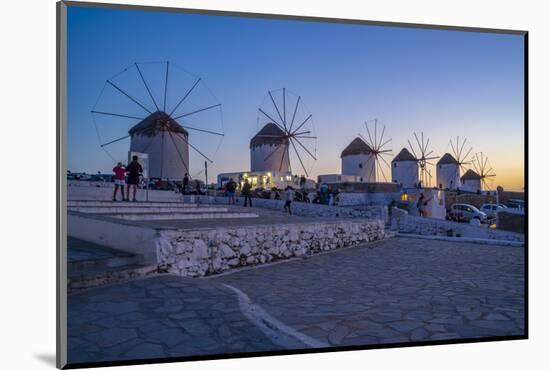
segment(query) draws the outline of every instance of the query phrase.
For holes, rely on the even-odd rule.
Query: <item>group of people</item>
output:
[[[238,186],[236,182],[231,177],[225,185],[225,193],[228,198],[229,204],[235,204],[235,194]],[[245,180],[241,189],[241,194],[244,198],[244,205],[245,207],[249,206],[252,207],[252,202],[251,198],[252,194],[252,186],[247,178]]]
[[[252,186],[247,178],[245,179],[241,189],[241,194],[244,199],[244,207],[252,207]],[[228,197],[228,202],[230,205],[235,204],[235,196],[238,185],[231,177],[227,182],[224,187],[226,197]],[[292,214],[291,205],[295,197],[295,191],[293,187],[289,185],[285,188],[284,193],[285,202],[284,207],[284,211],[289,214]]]
[[[133,156],[132,160],[126,167],[120,162],[113,168],[115,185],[113,195],[113,201],[117,201],[117,194],[120,187],[120,190],[122,201],[129,201],[130,195],[130,189],[133,188],[133,197],[132,201],[135,202],[137,189],[140,181],[140,177],[143,172],[143,168],[139,162],[137,156]],[[126,196],[125,198],[124,189],[126,185]]]

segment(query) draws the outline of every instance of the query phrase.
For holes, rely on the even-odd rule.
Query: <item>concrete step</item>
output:
[[[229,208],[223,207],[183,207],[179,206],[173,207],[166,207],[168,206],[159,207],[155,205],[150,206],[130,207],[120,207],[117,205],[107,205],[103,206],[69,206],[68,210],[77,212],[98,214],[121,213],[131,214],[150,213],[195,213],[218,212],[227,212]]]
[[[67,271],[68,277],[92,273],[99,271],[114,268],[118,268],[137,264],[140,257],[134,254],[73,238],[68,237]]]
[[[123,213],[110,214],[107,216],[119,219],[138,221],[157,220],[188,220],[211,219],[218,219],[225,218],[229,219],[244,218],[256,218],[260,216],[254,213],[238,212],[223,212],[189,213],[183,213],[141,213],[139,214]]]
[[[74,206],[85,207],[101,207],[105,206],[128,207],[130,208],[135,207],[172,207],[193,208],[198,206],[194,203],[170,202],[156,202],[150,201],[128,202],[119,201],[115,202],[111,201],[80,200],[79,200],[67,200],[67,206],[70,207]]]
[[[157,272],[157,264],[141,264],[139,256],[131,253],[89,242],[79,239],[68,237],[67,262],[68,290],[72,291],[101,285],[116,282],[124,281],[133,278],[143,276]]]
[[[158,265],[152,265],[132,264],[128,265],[115,267],[103,268],[76,275],[68,276],[68,284],[67,288],[69,293],[79,290],[93,287],[125,281],[157,273],[158,269]]]

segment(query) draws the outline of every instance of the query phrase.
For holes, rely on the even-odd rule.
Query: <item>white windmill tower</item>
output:
[[[472,151],[471,147],[465,152],[465,148],[467,141],[466,137],[462,140],[457,135],[456,143],[452,140],[450,140],[450,144],[452,153],[445,153],[439,160],[436,165],[436,185],[441,189],[447,189],[452,190],[456,189],[460,186],[461,174],[465,172],[467,165],[471,164],[471,160],[465,160]]]
[[[392,182],[401,184],[403,188],[414,188],[418,186],[419,182],[419,175],[418,160],[411,153],[407,148],[403,148],[391,162],[392,176]]]
[[[386,130],[385,124],[379,132],[378,121],[374,119],[374,124],[369,128],[368,122],[364,122],[367,134],[366,137],[360,134],[342,151],[341,158],[342,174],[355,176],[359,177],[361,182],[379,182],[383,179],[387,182],[387,177],[384,171],[385,167],[390,167],[389,163],[382,157],[385,155],[391,155],[392,150],[388,148],[391,138],[384,138]]]
[[[317,138],[314,133],[315,129],[313,123],[312,114],[304,103],[302,97],[284,89],[268,91],[267,95],[262,104],[258,109],[258,132],[250,141],[251,161],[251,171],[294,172],[304,171],[301,173],[307,178],[316,158]]]
[[[91,111],[100,146],[115,163],[132,153],[138,153],[148,156],[148,177],[180,181],[187,173],[190,178],[196,177],[191,171],[203,170],[207,182],[207,166],[212,163],[224,135],[221,105],[207,87],[202,79],[169,62],[135,62],[116,75],[105,81],[104,87]],[[126,140],[130,139],[129,147]]]

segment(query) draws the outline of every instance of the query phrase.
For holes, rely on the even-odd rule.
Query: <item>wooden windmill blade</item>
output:
[[[423,187],[427,186],[429,187],[431,183],[432,177],[431,173],[427,166],[432,166],[435,164],[429,161],[438,159],[439,156],[432,155],[434,151],[429,148],[430,141],[429,137],[425,136],[421,131],[419,136],[416,132],[413,132],[414,141],[417,143],[416,152],[410,140],[408,140],[409,145],[416,159],[417,159],[420,173],[420,180]],[[418,151],[418,155],[416,154]]]
[[[380,182],[383,178],[384,182],[388,182],[388,175],[385,173],[391,170],[391,166],[383,156],[386,155],[392,156],[391,143],[392,139],[388,137],[387,128],[385,124],[381,125],[377,118],[372,120],[366,121],[364,123],[367,135],[362,135],[360,132],[359,137],[361,138],[366,142],[370,149],[370,153],[369,154],[374,162],[369,178],[371,178],[373,173],[375,182]]]
[[[292,161],[297,165],[293,167],[298,168],[308,177],[314,163],[317,159],[317,137],[314,132],[313,117],[305,105],[302,97],[283,88],[278,90],[269,90],[263,102],[258,109],[258,123],[263,126],[258,128],[253,140],[263,139],[267,142],[273,142],[274,146],[267,155],[263,157],[264,165],[272,168],[272,162],[277,155],[281,157],[277,158],[278,164],[271,170],[286,171],[287,167],[284,163],[288,163],[288,171],[290,172],[293,166]],[[264,124],[270,124],[276,127],[279,132],[266,134],[262,132],[265,128]]]

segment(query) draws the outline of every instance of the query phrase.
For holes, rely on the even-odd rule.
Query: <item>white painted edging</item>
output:
[[[491,239],[476,238],[466,237],[455,237],[433,236],[421,235],[417,234],[401,233],[397,233],[396,236],[399,237],[419,239],[448,241],[468,243],[472,243],[489,245],[500,246],[521,247],[525,246],[523,242],[503,240]]]
[[[330,347],[330,345],[310,337],[292,328],[281,322],[269,314],[258,305],[252,303],[249,297],[242,291],[228,284],[222,284],[236,293],[238,298],[240,308],[244,316],[260,329],[274,344],[287,348],[294,349],[303,348],[304,345],[311,348],[317,348]]]

